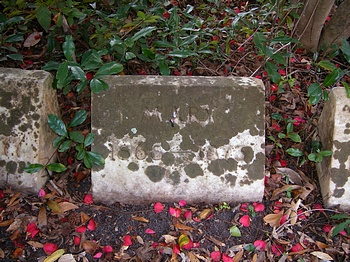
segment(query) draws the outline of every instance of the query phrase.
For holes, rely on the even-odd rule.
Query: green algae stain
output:
[[[205,175],[204,174],[203,171],[199,165],[195,163],[189,163],[184,169],[187,176],[191,178],[194,178]]]
[[[159,182],[164,178],[165,174],[165,170],[164,168],[159,166],[151,165],[152,166],[148,166],[145,171],[145,175],[154,183]]]

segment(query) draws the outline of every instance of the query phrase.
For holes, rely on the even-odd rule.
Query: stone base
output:
[[[104,78],[110,87],[108,91],[92,95],[92,131],[96,134],[92,150],[101,154],[107,159],[104,167],[94,167],[92,173],[92,188],[94,200],[109,204],[116,202],[136,204],[150,203],[155,201],[172,202],[184,199],[189,202],[200,202],[215,203],[224,202],[261,201],[264,193],[264,144],[265,140],[264,87],[260,80],[252,78],[190,77],[132,76],[112,76]]]
[[[323,146],[322,150],[329,150],[333,151],[333,155],[330,157],[325,157],[322,162],[317,165],[317,169],[324,203],[325,207],[329,208],[337,206],[344,210],[350,210],[350,141],[350,100],[346,95],[345,89],[342,87],[332,89],[329,96],[329,100],[325,105],[318,124],[318,133]]]
[[[47,118],[50,113],[58,114],[59,110],[55,90],[51,88],[52,80],[50,73],[43,71],[29,71],[16,69],[0,68],[0,188],[9,187],[25,190],[33,193],[37,193],[47,180],[47,176],[44,171],[32,174],[22,171],[27,164],[34,163],[46,164],[49,158],[56,151],[52,146],[52,141],[56,136],[49,128],[47,122]]]

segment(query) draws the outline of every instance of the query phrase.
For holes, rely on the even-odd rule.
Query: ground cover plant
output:
[[[2,1],[0,17],[0,66],[28,69],[44,69],[53,73],[62,117],[51,115],[48,120],[51,128],[58,136],[55,142],[59,163],[47,168],[55,171],[46,187],[39,191],[37,196],[29,196],[6,187],[0,190],[0,257],[11,261],[145,261],[348,261],[350,256],[350,217],[336,209],[328,210],[323,207],[314,163],[333,154],[318,142],[316,132],[317,121],[329,92],[335,86],[343,86],[350,97],[349,83],[350,45],[343,39],[340,48],[326,54],[321,51],[310,55],[300,44],[292,31],[299,18],[297,11],[301,4],[291,4],[287,1],[152,1],[54,1],[46,2]],[[266,158],[265,195],[262,203],[225,203],[188,205],[185,199],[177,203],[155,203],[145,206],[116,205],[108,207],[94,203],[90,190],[90,169],[92,162],[103,164],[99,156],[89,150],[93,137],[89,126],[90,104],[90,92],[108,92],[108,87],[103,81],[103,76],[112,74],[167,75],[253,76],[262,79],[266,88]],[[26,170],[33,172],[44,167],[33,164]]]

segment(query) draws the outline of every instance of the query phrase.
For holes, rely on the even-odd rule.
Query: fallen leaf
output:
[[[65,253],[64,249],[60,249],[56,251],[44,260],[44,262],[54,262],[58,259]]]
[[[16,249],[13,254],[14,258],[18,259],[17,258],[21,256],[22,256],[23,253],[23,249],[21,248],[16,248]]]
[[[299,185],[303,185],[302,182],[302,180],[299,174],[295,171],[293,169],[280,167],[276,167],[275,169],[277,173],[281,173],[282,174],[287,175],[291,182],[292,181],[294,184]]]
[[[16,201],[18,197],[19,197],[21,193],[19,192],[18,192],[14,195],[13,195],[9,201],[10,202],[6,205],[9,206],[7,207],[15,205],[17,202],[18,201]]]
[[[317,251],[313,251],[315,252],[311,252],[311,254],[319,258],[319,259],[326,260],[333,260],[333,258],[329,255],[323,252]]]
[[[24,47],[30,47],[35,45],[39,43],[41,39],[41,36],[44,34],[41,32],[33,32],[33,33],[29,35],[26,39],[23,44]]]
[[[164,205],[163,205],[159,202],[158,202],[154,204],[154,211],[155,213],[159,213],[163,211],[164,207]]]
[[[277,227],[279,226],[284,213],[283,210],[278,213],[276,214],[270,214],[266,215],[263,219],[265,223],[267,223],[272,227]]]
[[[201,220],[208,218],[212,213],[212,210],[210,209],[205,209],[200,213],[199,218]]]
[[[190,252],[188,252],[188,257],[190,260],[190,262],[200,262],[200,261],[196,256],[194,253]]]
[[[132,217],[133,220],[138,221],[145,223],[148,223],[149,221],[149,220],[143,217],[138,216],[136,217]]]
[[[176,238],[176,237],[169,235],[163,235],[164,239],[165,239],[165,243],[170,244],[175,242]]]
[[[302,187],[298,185],[285,185],[281,187],[274,190],[271,197],[271,200],[275,200],[280,197],[279,196],[279,195],[287,191],[291,191],[294,190],[299,189]]]
[[[233,261],[235,262],[239,262],[241,259],[244,253],[244,249],[242,249],[234,256]]]
[[[5,258],[5,256],[4,252],[0,247],[0,257],[1,259]]]
[[[319,249],[324,249],[328,247],[328,245],[324,243],[319,241],[315,241],[315,243]]]
[[[42,205],[39,211],[38,216],[38,228],[42,228],[42,227],[47,225],[47,219],[46,210],[45,206]]]
[[[85,241],[82,245],[83,249],[88,253],[90,254],[94,254],[97,249],[98,249],[98,245],[95,242],[87,240],[88,241]]]
[[[42,243],[35,241],[28,241],[27,243],[35,249],[38,248],[43,248],[44,245]]]
[[[184,225],[180,223],[174,223],[174,227],[180,230],[185,230],[190,231],[194,230],[194,228],[189,226]]]
[[[11,225],[13,223],[14,219],[13,218],[11,219],[2,221],[1,223],[0,221],[0,226],[3,227],[5,227]]]
[[[72,254],[66,254],[62,255],[59,259],[58,262],[76,262],[76,261]]]
[[[61,211],[62,214],[67,211],[76,209],[80,208],[78,206],[69,202],[61,202],[57,205],[60,207]]]
[[[54,213],[62,214],[61,208],[56,201],[51,200],[47,200],[46,205],[47,203],[47,205],[51,210]]]
[[[137,236],[136,239],[139,244],[144,245],[144,241],[141,236]]]
[[[87,222],[90,218],[86,213],[82,212],[80,214],[81,219],[81,223],[83,224]]]

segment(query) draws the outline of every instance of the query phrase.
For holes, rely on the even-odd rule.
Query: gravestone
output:
[[[110,204],[114,202],[140,204],[158,201],[171,202],[184,199],[190,202],[200,202],[215,203],[224,202],[261,201],[264,193],[264,118],[264,87],[261,81],[254,78],[234,77],[230,78],[216,77],[111,76],[104,78],[111,90],[98,94],[92,94],[92,131],[96,135],[92,150],[103,155],[105,162],[105,167],[94,167],[92,173],[92,189],[95,201]]]
[[[57,114],[59,112],[56,94],[55,90],[51,88],[52,80],[50,73],[43,71],[29,71],[17,69],[4,68],[0,68],[0,188],[10,187],[36,193],[44,186],[47,180],[47,176],[44,171],[32,174],[27,173],[23,171],[24,167],[30,163],[38,163],[45,164],[55,151],[51,144],[56,135],[49,128],[47,122],[47,116],[51,113]]]
[[[318,175],[325,207],[329,208],[339,205],[342,210],[350,210],[350,140],[350,99],[347,98],[345,88],[341,87],[337,87],[332,90],[329,96],[329,101],[326,102],[319,120],[318,127],[318,131],[321,142],[323,146],[322,150],[329,150],[333,151],[333,155],[330,157],[325,157],[322,162],[317,165]]]

